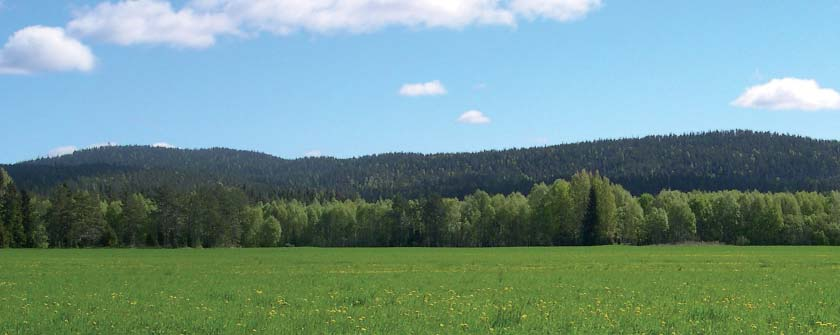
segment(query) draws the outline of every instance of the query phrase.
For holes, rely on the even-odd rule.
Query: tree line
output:
[[[698,192],[662,191],[655,195],[646,193],[637,197],[598,173],[578,172],[568,180],[559,179],[550,184],[536,183],[528,193],[490,194],[480,190],[459,199],[434,195],[416,199],[400,197],[370,201],[359,199],[316,199],[306,202],[295,199],[277,199],[261,202],[250,201],[242,189],[215,184],[184,193],[162,188],[151,194],[134,193],[119,199],[108,199],[99,194],[59,186],[47,196],[34,196],[18,188],[5,171],[0,170],[0,246],[26,248],[131,247],[185,247],[374,246],[475,247],[627,244],[636,245],[688,242],[715,242],[744,245],[840,245],[840,192],[763,193],[734,191]]]

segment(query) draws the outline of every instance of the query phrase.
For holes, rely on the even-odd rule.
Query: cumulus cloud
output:
[[[191,0],[176,8],[167,0],[119,0],[104,2],[77,10],[65,28],[34,26],[23,29],[14,34],[0,51],[0,74],[24,74],[42,71],[90,71],[94,66],[94,58],[90,50],[75,38],[88,38],[120,45],[159,44],[188,48],[206,48],[214,45],[220,35],[246,36],[266,32],[283,35],[301,31],[319,34],[336,33],[365,33],[392,27],[460,29],[472,25],[496,25],[515,26],[519,18],[533,19],[542,18],[563,22],[583,17],[601,6],[601,0],[306,0]]]
[[[153,143],[151,146],[155,148],[175,148],[175,146],[166,142],[156,142],[158,143]]]
[[[68,30],[80,36],[97,38],[109,42],[124,45],[147,43],[199,48],[211,46],[219,35],[247,32],[267,32],[283,35],[299,31],[324,34],[340,32],[361,33],[392,27],[459,29],[471,25],[499,25],[514,26],[519,16],[531,19],[541,17],[558,21],[567,21],[579,18],[600,7],[602,0],[332,0],[192,0],[176,11],[167,0],[125,0],[116,2],[104,2],[94,7],[79,11],[68,25]]]
[[[15,32],[8,40],[0,51],[0,74],[26,74],[49,71],[89,71],[94,68],[95,59],[90,49],[77,40],[67,36],[62,28],[39,26],[30,26]]]
[[[123,1],[115,3],[105,2],[94,7],[76,12],[75,17],[67,26],[68,31],[76,35],[93,38],[121,45],[148,44],[164,44],[181,47],[196,48],[204,48],[215,44],[217,35],[237,33],[236,26],[225,13],[196,13],[192,8],[185,8],[175,11],[169,2],[160,0],[138,0],[134,1]]]
[[[509,7],[516,13],[530,19],[542,17],[559,21],[569,21],[581,18],[587,15],[588,13],[601,7],[602,3],[601,0],[512,0]]]
[[[311,150],[304,153],[304,157],[320,157],[322,156],[322,152],[319,150]]]
[[[447,93],[446,88],[437,80],[432,81],[424,83],[420,83],[404,84],[399,91],[399,94],[405,96],[423,96],[442,95]]]
[[[78,150],[78,148],[74,146],[61,146],[63,147],[58,147],[50,150],[47,155],[49,157],[57,157],[66,155],[71,154]]]
[[[484,115],[481,111],[475,110],[470,110],[463,113],[456,121],[460,123],[471,124],[486,124],[491,122],[491,119]]]
[[[772,79],[767,83],[748,88],[742,95],[731,103],[735,106],[749,108],[777,110],[803,110],[807,111],[826,110],[835,110],[840,109],[840,94],[835,90],[821,87],[815,80],[791,78]]]

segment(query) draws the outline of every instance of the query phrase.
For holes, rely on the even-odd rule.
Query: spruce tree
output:
[[[424,201],[422,211],[422,220],[425,226],[423,240],[423,244],[426,246],[438,246],[442,238],[441,234],[445,227],[443,227],[446,215],[446,210],[443,203],[443,199],[438,194],[434,194]]]
[[[47,227],[48,239],[52,245],[60,248],[73,246],[70,242],[70,232],[73,221],[73,198],[72,193],[66,184],[61,184],[53,193],[51,200],[52,206],[47,214]]]
[[[590,188],[589,200],[582,223],[581,231],[582,243],[584,245],[594,245],[598,243],[597,228],[598,221],[597,204],[597,194],[594,188]]]
[[[1,214],[0,217],[0,248],[7,248],[11,245],[10,239],[10,235],[7,230],[6,227],[5,220],[4,222]]]
[[[6,188],[8,184],[10,184],[12,181],[11,177],[8,174],[3,168],[0,168],[0,197],[3,195]]]
[[[144,230],[149,224],[149,210],[147,204],[147,200],[140,194],[132,194],[127,197],[125,206],[123,207],[121,222],[122,222],[121,229],[117,229],[117,233],[120,238],[123,245],[133,247],[141,245],[146,240],[142,238]]]
[[[33,238],[34,232],[34,221],[31,204],[31,198],[27,192],[22,190],[20,198],[21,200],[21,205],[22,223],[24,234],[24,240],[21,246],[23,247],[30,248],[35,247]]]
[[[5,215],[5,202],[6,186],[9,180],[5,171],[0,167],[0,247],[4,248],[9,247],[10,243],[10,238],[9,233],[7,230],[7,225]]]
[[[3,223],[5,227],[5,237],[2,243],[4,247],[23,247],[26,242],[26,236],[24,230],[22,209],[20,196],[14,184],[15,183],[9,183],[3,197]]]

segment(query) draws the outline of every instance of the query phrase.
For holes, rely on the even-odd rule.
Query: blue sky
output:
[[[394,151],[449,152],[534,146],[595,139],[735,128],[778,131],[831,139],[840,138],[840,1],[657,1],[579,0],[391,0],[371,1],[320,0],[322,8],[300,8],[293,0],[223,0],[112,2],[103,5],[101,1],[4,0],[0,12],[0,121],[0,162],[10,163],[45,155],[59,147],[83,148],[103,143],[132,144],[167,143],[181,148],[224,147],[254,150],[289,158],[313,154],[346,157]],[[459,5],[440,10],[441,2]]]

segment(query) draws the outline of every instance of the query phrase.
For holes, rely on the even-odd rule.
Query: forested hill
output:
[[[255,199],[280,196],[309,197],[315,194],[343,197],[359,196],[370,199],[400,195],[411,198],[435,193],[446,197],[460,197],[480,189],[493,193],[527,192],[533,184],[568,177],[582,169],[597,170],[636,194],[646,192],[655,193],[662,189],[693,190],[755,189],[765,191],[840,189],[840,142],[771,133],[744,131],[721,131],[705,133],[594,141],[532,148],[470,153],[435,154],[393,153],[346,159],[322,158],[284,159],[261,153],[220,148],[193,150],[131,146],[103,147],[79,151],[71,155],[33,160],[4,167],[20,187],[43,194],[59,183],[113,195],[150,191],[164,185],[185,191],[199,185],[220,183],[244,188]]]

